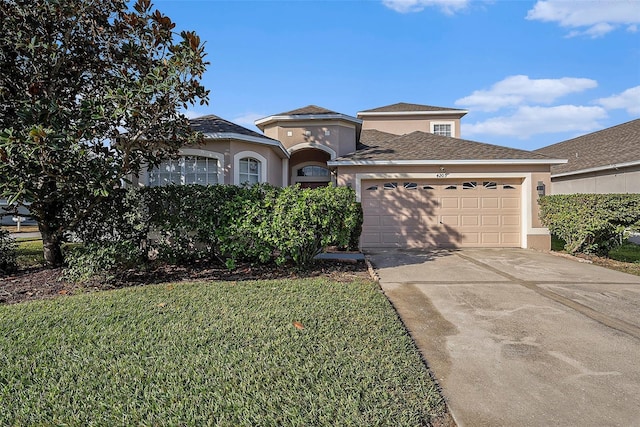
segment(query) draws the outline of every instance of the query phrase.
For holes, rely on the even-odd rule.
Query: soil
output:
[[[592,255],[587,255],[581,254],[577,257],[591,261],[593,264],[634,275],[640,276],[640,263],[634,262],[636,263],[625,262],[614,260],[609,258]]]
[[[293,278],[324,277],[340,282],[351,282],[357,279],[370,279],[366,263],[362,261],[355,262],[351,260],[341,261],[317,261],[308,271],[297,271],[290,265],[281,266],[271,265],[241,265],[233,270],[228,270],[225,266],[207,263],[198,263],[188,266],[158,266],[148,271],[132,270],[119,273],[117,278],[107,281],[97,279],[81,283],[74,283],[63,280],[62,269],[33,268],[20,271],[12,275],[0,278],[0,304],[7,304],[72,295],[80,292],[108,290],[134,286],[167,282],[212,280],[219,281],[237,281]]]

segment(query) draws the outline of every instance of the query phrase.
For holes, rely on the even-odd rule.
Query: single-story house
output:
[[[537,199],[550,185],[551,167],[566,162],[542,154],[461,139],[460,119],[466,114],[466,110],[415,104],[400,103],[359,112],[355,117],[312,105],[259,119],[255,123],[263,135],[215,116],[205,116],[192,121],[194,127],[205,135],[203,146],[182,149],[180,160],[169,161],[139,180],[142,185],[162,185],[170,183],[234,184],[264,182],[279,186],[298,184],[310,188],[329,184],[353,187],[363,208],[364,220],[361,244],[362,249],[386,247],[515,247],[545,249],[550,248],[550,234],[539,221]]]
[[[552,165],[551,170],[551,194],[593,193],[640,193],[640,118],[625,123],[535,150],[535,152],[553,157],[569,159],[567,163]]]

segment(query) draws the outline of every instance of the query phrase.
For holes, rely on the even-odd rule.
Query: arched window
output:
[[[198,156],[182,156],[176,159],[170,159],[162,162],[160,165],[149,172],[149,186],[161,186],[173,184],[178,185],[196,184],[205,185],[213,185],[218,184],[218,178],[219,166],[218,159]]]
[[[298,177],[330,177],[330,171],[326,168],[319,166],[312,165],[308,165],[298,169],[297,174]]]
[[[261,161],[251,157],[247,157],[239,160],[239,180],[241,184],[244,183],[255,184],[261,182],[262,170],[262,165]]]

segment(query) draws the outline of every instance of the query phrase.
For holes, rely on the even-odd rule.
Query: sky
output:
[[[640,0],[352,0],[296,1],[154,0],[155,7],[175,21],[178,30],[194,30],[205,43],[209,65],[202,84],[211,91],[209,105],[192,107],[186,112],[191,118],[210,113],[252,129],[254,120],[312,104],[352,116],[360,111],[400,102],[414,103],[469,110],[462,120],[461,138],[530,150],[640,118]]]

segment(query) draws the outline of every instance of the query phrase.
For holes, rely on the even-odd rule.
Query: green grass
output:
[[[19,268],[25,268],[45,265],[44,264],[43,251],[43,245],[42,240],[35,239],[20,239],[20,238],[16,240],[17,242],[17,261]]]
[[[278,281],[169,284],[124,289],[0,307],[0,425],[24,426],[44,425],[265,426],[333,425],[348,426],[418,426],[443,413],[445,405],[410,339],[387,300],[373,282],[338,283],[320,278]],[[292,322],[302,322],[304,329],[297,329]]]
[[[632,243],[626,242],[624,244],[611,250],[608,254],[609,258],[617,260],[623,262],[636,263],[640,263],[640,246]]]

